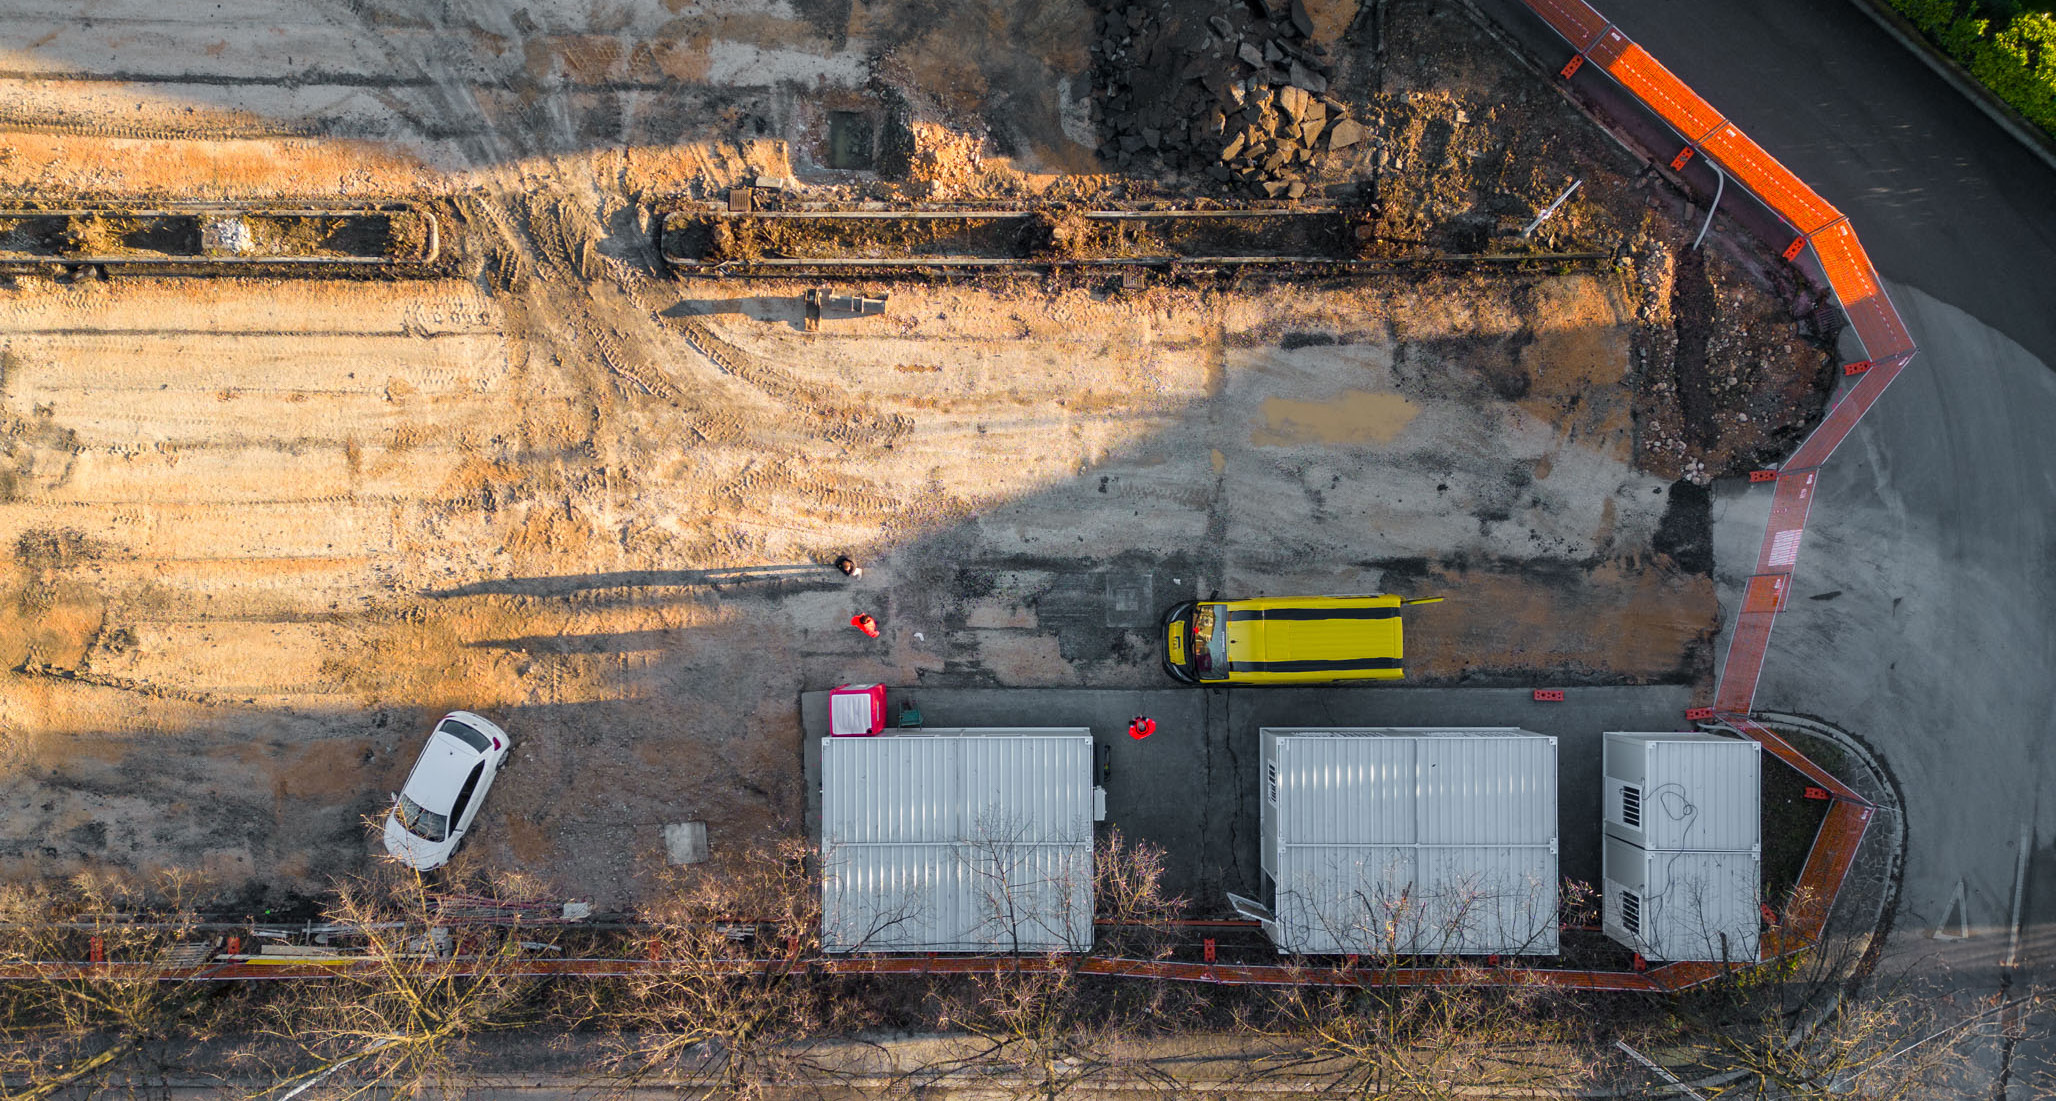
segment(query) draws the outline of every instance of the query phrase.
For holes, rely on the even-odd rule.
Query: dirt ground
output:
[[[1601,273],[1154,281],[1141,290],[1042,276],[838,286],[891,292],[886,314],[802,331],[799,285],[672,279],[654,249],[661,214],[764,178],[821,202],[1221,200],[1211,177],[1102,170],[1094,101],[1098,13],[1080,2],[611,4],[256,3],[231,26],[172,3],[117,0],[85,15],[31,5],[0,16],[0,197],[269,202],[284,198],[424,201],[444,216],[449,262],[421,279],[16,278],[0,292],[0,538],[9,548],[0,598],[0,875],[62,874],[88,864],[201,869],[254,904],[364,867],[367,832],[440,711],[468,707],[499,720],[517,745],[464,859],[526,869],[609,906],[633,903],[668,822],[706,820],[714,843],[798,828],[798,692],[840,684],[1155,685],[1154,610],[1185,595],[1375,590],[1448,596],[1409,623],[1410,677],[1432,683],[1704,682],[1717,620],[1704,481],[1773,455],[1816,410],[1825,358],[1794,319],[1800,292],[1721,232],[1695,254],[1681,203],[1446,3],[1312,5],[1339,96],[1371,137],[1320,162],[1323,186],[1372,187],[1392,249],[1415,254],[1508,235],[1574,177],[1586,183],[1537,242],[1618,253]],[[842,551],[866,565],[852,582],[823,565]],[[858,610],[885,626],[875,643],[847,626]]]

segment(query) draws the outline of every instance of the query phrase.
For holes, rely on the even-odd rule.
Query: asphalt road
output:
[[[1777,626],[1756,706],[1819,715],[1865,736],[1898,778],[1907,804],[1909,847],[1889,966],[1937,977],[1972,996],[2056,982],[2056,761],[2048,751],[2056,721],[2049,683],[2056,656],[2056,373],[2056,176],[1851,5],[1837,2],[1610,0],[1604,12],[1850,217],[1922,349],[1921,354],[1824,470],[1795,580],[1795,603]],[[1762,541],[1767,487],[1724,486],[1717,503],[1716,540],[1724,606],[1732,609]],[[2027,1040],[2012,1052],[2005,1097],[2044,1096],[2051,1088],[2048,1040]],[[1973,1074],[1999,1072],[1998,1044],[1982,1051]]]

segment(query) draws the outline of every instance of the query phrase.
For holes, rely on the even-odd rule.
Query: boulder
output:
[[[1310,39],[1314,34],[1314,24],[1302,0],[1289,0],[1289,14],[1291,22],[1301,37]]]
[[[1329,149],[1341,149],[1356,144],[1364,139],[1366,132],[1363,126],[1351,119],[1343,118],[1333,124],[1329,132]]]
[[[1245,150],[1246,144],[1243,133],[1236,133],[1221,150],[1219,158],[1223,162],[1230,161]]]
[[[1207,22],[1224,41],[1233,37],[1232,25],[1222,16],[1217,14],[1208,17]]]
[[[1290,183],[1286,191],[1287,197],[1293,199],[1301,198],[1305,194],[1307,189],[1305,183],[1297,181]],[[1299,6],[1295,0],[1295,7]]]
[[[1262,51],[1249,42],[1244,41],[1237,48],[1237,56],[1253,68],[1260,70],[1264,68],[1265,60]]]
[[[1264,197],[1275,199],[1287,194],[1291,185],[1281,181],[1266,181],[1260,185],[1260,190]]]
[[[1285,56],[1275,41],[1266,41],[1263,46],[1262,55],[1265,62],[1277,62]]]
[[[1325,78],[1310,70],[1300,62],[1294,60],[1289,66],[1288,79],[1291,86],[1315,94],[1324,93],[1327,89],[1327,82]]]

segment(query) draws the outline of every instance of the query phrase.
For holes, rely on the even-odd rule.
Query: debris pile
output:
[[[1203,17],[1170,8],[1115,3],[1101,14],[1094,51],[1101,159],[1116,170],[1146,173],[1189,172],[1264,199],[1297,199],[1306,193],[1319,156],[1363,142],[1367,131],[1328,90],[1332,73],[1325,48],[1312,40],[1313,24],[1301,0],[1251,0]]]

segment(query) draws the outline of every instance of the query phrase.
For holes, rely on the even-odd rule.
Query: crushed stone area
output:
[[[365,867],[378,815],[442,711],[476,709],[505,726],[516,747],[461,860],[527,871],[607,907],[631,905],[662,861],[665,824],[704,820],[713,845],[800,829],[798,693],[850,682],[962,686],[1158,686],[1156,612],[1191,595],[1387,591],[1449,598],[1409,613],[1409,677],[1428,684],[1709,683],[1715,605],[1706,481],[1774,456],[1817,413],[1827,361],[1802,291],[1720,230],[1695,254],[1682,203],[1447,3],[1156,6],[1143,20],[1294,44],[1224,80],[1268,79],[1275,142],[1281,86],[1333,103],[1295,179],[1376,213],[1365,247],[1405,256],[1519,247],[1518,229],[1575,177],[1585,184],[1528,247],[1616,253],[1598,272],[1436,273],[1369,279],[1045,276],[838,284],[836,294],[891,292],[884,314],[807,326],[798,283],[675,278],[656,251],[662,215],[761,182],[791,203],[980,204],[1054,212],[1085,204],[1257,202],[1204,142],[1107,164],[1107,13],[1084,3],[532,5],[510,12],[406,4],[254,5],[233,28],[172,5],[119,0],[86,21],[32,12],[0,16],[17,71],[0,79],[0,201],[415,201],[447,229],[436,267],[397,279],[11,276],[0,300],[0,799],[0,876],[60,875],[89,866],[193,868],[255,905]],[[840,552],[866,567],[852,580],[826,566]],[[878,641],[850,629],[857,611],[878,617]],[[1336,149],[1341,118],[1364,134]]]

